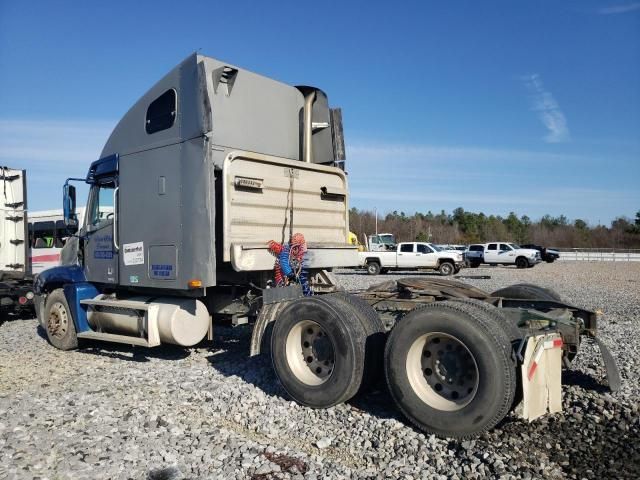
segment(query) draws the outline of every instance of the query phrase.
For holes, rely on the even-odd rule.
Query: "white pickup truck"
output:
[[[403,270],[434,269],[439,271],[441,275],[446,276],[456,273],[463,267],[463,256],[461,252],[446,251],[437,246],[430,243],[414,242],[404,242],[398,244],[395,251],[381,252],[359,252],[361,266],[364,266],[369,274],[375,275],[393,270]]]
[[[469,245],[468,249],[465,253],[465,258],[470,267],[475,268],[483,263],[488,264],[516,265],[517,268],[524,268],[533,267],[542,260],[540,254],[539,250],[523,248],[516,244],[507,242],[492,242],[494,243],[478,244]]]

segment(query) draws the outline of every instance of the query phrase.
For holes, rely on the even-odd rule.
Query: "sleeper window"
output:
[[[176,92],[173,88],[164,93],[150,104],[147,111],[145,128],[147,133],[150,134],[171,128],[175,122],[177,110],[176,105]]]

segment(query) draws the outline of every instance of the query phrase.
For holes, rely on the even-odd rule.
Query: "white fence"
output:
[[[640,262],[640,249],[616,249],[612,248],[604,249],[576,248],[565,248],[559,249],[560,255],[559,260],[588,261],[636,261]]]

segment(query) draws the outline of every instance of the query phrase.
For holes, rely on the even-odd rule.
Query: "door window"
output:
[[[92,203],[90,212],[89,223],[92,228],[99,228],[112,218],[114,209],[113,206],[114,185],[100,185],[93,188]]]
[[[497,244],[489,244],[487,249],[491,251],[491,250],[496,251],[497,249]]]
[[[413,244],[404,244],[402,245],[401,246],[400,251],[404,253],[409,253],[413,252]]]
[[[511,247],[509,245],[505,244],[500,244],[500,251],[510,251],[511,249]]]
[[[424,244],[417,244],[417,252],[425,254],[432,253],[432,251],[430,247],[428,245]]]
[[[55,230],[55,223],[52,221],[44,221],[42,222],[34,222],[32,229],[32,248],[54,248]]]

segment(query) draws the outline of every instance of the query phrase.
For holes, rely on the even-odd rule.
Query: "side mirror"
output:
[[[78,221],[76,213],[76,190],[75,186],[65,183],[63,190],[63,208],[64,220],[65,224],[69,227],[78,227]]]

